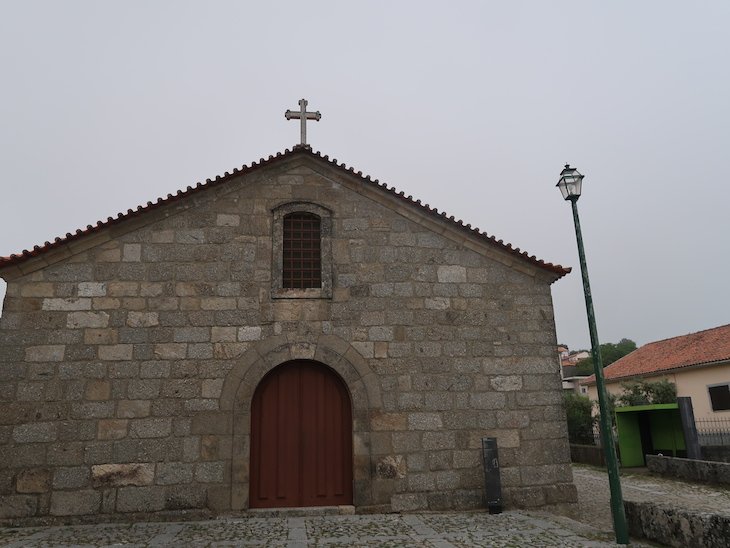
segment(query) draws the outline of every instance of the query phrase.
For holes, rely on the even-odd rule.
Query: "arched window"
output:
[[[273,210],[273,227],[272,298],[332,298],[332,263],[331,240],[332,215],[330,210],[316,204],[305,202],[294,202],[281,205]]]
[[[299,289],[314,288],[321,288],[322,277],[321,272],[321,234],[320,217],[312,213],[304,212],[295,212],[284,216],[283,225],[283,265],[282,282],[283,288],[295,288]]]

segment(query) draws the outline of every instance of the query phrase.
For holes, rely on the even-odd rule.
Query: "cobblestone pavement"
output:
[[[290,547],[319,546],[331,548],[348,547],[407,547],[460,548],[484,546],[497,547],[602,547],[615,546],[607,535],[568,519],[538,513],[508,512],[498,515],[490,515],[484,512],[457,513],[365,515],[302,517],[250,517],[179,523],[143,523],[0,529],[0,546],[11,548],[44,548],[68,546],[91,547],[105,546],[144,547],[214,547],[253,546]]]
[[[624,500],[640,502],[648,501],[700,511],[730,515],[730,489],[646,475],[645,473],[633,472],[629,469],[621,472],[622,493]],[[587,466],[573,464],[574,480],[578,490],[580,511],[579,519],[583,522],[605,531],[613,530],[610,509],[610,494],[607,474],[604,470]]]
[[[497,515],[478,512],[370,515],[287,517],[249,517],[175,523],[152,523],[85,525],[54,527],[0,528],[0,546],[11,548],[90,547],[111,546],[134,547],[211,547],[258,546],[289,547],[320,546],[329,548],[350,547],[432,547],[437,548],[481,546],[500,547],[613,547],[607,475],[600,469],[574,464],[573,469],[579,496],[579,522],[549,514],[512,511]],[[658,502],[730,515],[730,490],[650,476],[624,471],[621,478],[624,498],[628,500]],[[649,546],[635,543],[631,546]]]

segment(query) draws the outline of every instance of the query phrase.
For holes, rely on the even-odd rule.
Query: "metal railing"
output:
[[[730,418],[723,419],[696,419],[695,423],[697,428],[699,441],[700,445],[705,446],[730,446]]]

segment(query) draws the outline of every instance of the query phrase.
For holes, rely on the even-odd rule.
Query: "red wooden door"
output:
[[[257,388],[252,401],[251,428],[251,462],[250,507],[258,508],[337,505],[352,503],[352,421],[349,395],[342,381],[332,370],[317,362],[298,360],[281,365],[265,377]]]

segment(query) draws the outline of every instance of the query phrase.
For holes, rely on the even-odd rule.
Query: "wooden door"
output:
[[[258,508],[339,505],[352,503],[352,420],[349,394],[341,379],[328,367],[313,361],[297,360],[279,366],[261,381],[253,397],[251,419],[251,462],[250,507]]]

